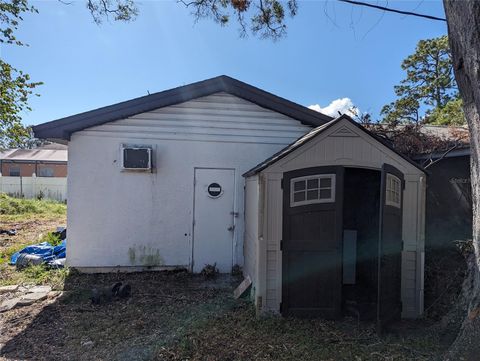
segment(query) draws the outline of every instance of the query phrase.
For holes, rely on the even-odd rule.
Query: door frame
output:
[[[379,226],[378,239],[377,270],[377,302],[376,329],[378,334],[381,334],[388,323],[396,317],[395,315],[388,320],[384,321],[381,317],[382,302],[381,297],[382,293],[381,286],[382,281],[381,277],[382,265],[381,266],[383,252],[384,224],[385,207],[393,207],[393,206],[386,204],[386,184],[387,174],[392,174],[401,180],[400,209],[397,211],[400,213],[401,225],[401,235],[402,249],[400,250],[399,271],[399,307],[398,313],[401,318],[402,307],[401,304],[402,301],[401,296],[402,261],[403,241],[403,227],[404,221],[403,217],[404,205],[405,175],[397,168],[389,164],[383,163],[381,170],[380,199]]]
[[[191,235],[191,247],[189,271],[193,273],[194,261],[195,232],[195,216],[196,206],[195,202],[196,192],[196,170],[229,170],[233,171],[233,199],[232,210],[235,214],[237,203],[237,187],[236,170],[235,168],[221,167],[193,167],[193,180],[192,184],[193,188],[192,195],[192,212]],[[237,223],[236,218],[234,214],[232,214],[233,221],[232,224],[234,227],[232,234],[232,268],[236,257],[235,253],[237,230]]]
[[[282,225],[282,237],[281,244],[287,232],[286,210],[290,205],[290,194],[285,195],[287,190],[290,190],[290,181],[292,178],[320,174],[326,174],[330,173],[336,175],[335,194],[335,198],[336,218],[337,222],[336,229],[336,235],[339,240],[339,248],[338,252],[340,262],[338,266],[339,270],[338,284],[337,297],[339,301],[336,312],[340,317],[342,306],[342,268],[343,250],[341,246],[343,235],[343,188],[344,166],[331,165],[333,166],[325,166],[301,168],[286,172],[282,174]],[[289,315],[288,296],[288,287],[286,284],[288,277],[286,263],[286,253],[281,245],[280,249],[282,253],[281,257],[282,261],[281,286],[281,302],[280,313],[284,316]]]

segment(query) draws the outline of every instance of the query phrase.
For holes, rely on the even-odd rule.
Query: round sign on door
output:
[[[223,191],[221,185],[217,183],[212,183],[208,185],[207,190],[209,197],[214,198],[218,198],[222,195]]]

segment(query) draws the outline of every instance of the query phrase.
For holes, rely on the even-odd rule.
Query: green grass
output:
[[[54,269],[50,269],[45,265],[37,265],[31,266],[19,271],[4,263],[5,264],[0,264],[0,286],[19,284],[49,285],[53,288],[51,289],[59,290],[63,289],[64,283],[70,272],[69,268]]]
[[[12,255],[17,252],[29,245],[30,244],[23,243],[19,243],[17,244],[11,245],[11,246],[5,249],[0,249],[0,264],[7,263],[8,263]]]
[[[34,216],[37,218],[54,218],[60,216],[65,216],[67,207],[64,203],[56,201],[41,199],[43,200],[34,199],[14,198],[0,192],[0,218],[7,220],[20,220]]]

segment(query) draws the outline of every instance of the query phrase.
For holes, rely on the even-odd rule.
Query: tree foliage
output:
[[[22,125],[22,116],[25,111],[30,111],[29,100],[31,96],[35,95],[35,88],[43,83],[33,82],[28,74],[0,59],[0,148],[29,147],[34,145],[39,141],[34,139],[30,128]],[[16,32],[25,14],[30,13],[38,13],[37,9],[29,4],[29,0],[0,0],[0,45],[22,46],[27,45],[16,37]],[[134,19],[138,13],[134,0],[86,0],[87,7],[96,23],[100,24],[104,18],[108,19],[112,16],[115,21],[129,21]]]
[[[15,146],[22,144],[22,140],[29,136],[29,131],[21,124],[21,115],[23,111],[31,110],[28,104],[28,100],[35,87],[41,83],[35,82],[31,82],[29,75],[17,70],[4,61],[0,60],[0,149]]]
[[[138,9],[136,5],[134,0],[87,0],[87,8],[90,12],[96,24],[101,24],[104,18],[109,19],[112,15],[115,21],[131,21],[135,19],[138,14]]]
[[[408,75],[395,89],[396,94],[400,97],[404,97],[415,98],[426,105],[437,107],[442,107],[457,94],[457,88],[453,73],[451,56],[447,36],[442,36],[437,38],[425,40],[420,40],[416,48],[415,53],[409,56],[402,62],[401,67]]]
[[[406,77],[394,89],[398,99],[382,108],[381,113],[384,122],[391,123],[417,123],[421,121],[430,122],[437,124],[463,124],[461,114],[451,112],[455,109],[462,109],[458,106],[458,91],[453,72],[451,55],[447,35],[441,37],[419,41],[414,52],[402,62],[401,67],[406,73]],[[450,122],[445,117],[450,114],[456,118]],[[442,120],[437,122],[442,116]]]
[[[23,14],[30,12],[38,13],[37,9],[29,5],[28,0],[0,0],[0,44],[7,44],[24,45],[20,40],[16,38],[15,32],[18,28],[19,24],[23,19]]]
[[[420,104],[418,100],[412,97],[408,97],[397,99],[396,101],[384,106],[381,111],[381,115],[384,115],[383,122],[391,124],[419,123],[420,119]]]
[[[0,59],[0,148],[10,147],[13,145],[23,144],[22,140],[29,136],[29,131],[21,124],[21,116],[22,112],[30,110],[28,103],[29,97],[34,94],[34,89],[42,83],[31,81],[30,76],[22,71],[18,70],[11,65]],[[23,19],[23,15],[29,12],[36,13],[37,11],[34,7],[29,5],[27,0],[0,0],[0,44],[21,46],[25,45],[22,41],[17,38],[15,32],[18,28],[19,24]]]
[[[459,98],[449,100],[444,106],[433,109],[426,117],[425,122],[429,124],[438,125],[451,125],[456,126],[465,125],[466,123],[465,115],[463,111],[463,101]]]
[[[240,30],[242,37],[250,31],[255,35],[258,35],[263,38],[269,38],[277,40],[285,35],[287,27],[286,22],[286,15],[293,17],[297,14],[298,8],[297,0],[290,0],[283,2],[276,0],[194,0],[190,1],[184,0],[178,0],[187,7],[192,9],[193,16],[198,20],[202,18],[210,18],[221,25],[224,26],[230,23],[232,18],[235,18],[240,26]]]
[[[401,125],[395,125],[383,123],[377,124],[366,124],[365,126],[371,131],[391,144],[393,148],[400,153],[410,157],[414,157],[421,154],[426,155],[436,153],[445,153],[457,148],[462,148],[468,145],[469,141],[468,129],[451,128],[446,136],[440,136],[437,134],[429,132],[421,123],[409,123]]]

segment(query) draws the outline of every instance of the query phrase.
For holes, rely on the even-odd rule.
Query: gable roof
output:
[[[33,149],[10,149],[0,153],[0,161],[11,162],[21,161],[22,162],[67,162],[68,158],[68,149],[55,149],[35,148]]]
[[[255,175],[286,156],[316,137],[318,135],[344,119],[351,123],[377,141],[388,148],[396,154],[423,172],[426,173],[425,169],[414,161],[395,150],[393,147],[384,140],[373,133],[355,121],[347,115],[343,114],[329,122],[315,128],[275,154],[242,175],[245,177],[249,177]]]
[[[255,87],[224,75],[217,77],[130,100],[41,124],[33,127],[34,134],[37,138],[63,140],[69,140],[72,133],[94,126],[121,119],[152,110],[176,104],[220,92],[225,92],[252,102],[260,106],[283,114],[298,120],[303,124],[311,126],[320,126],[333,118]]]

